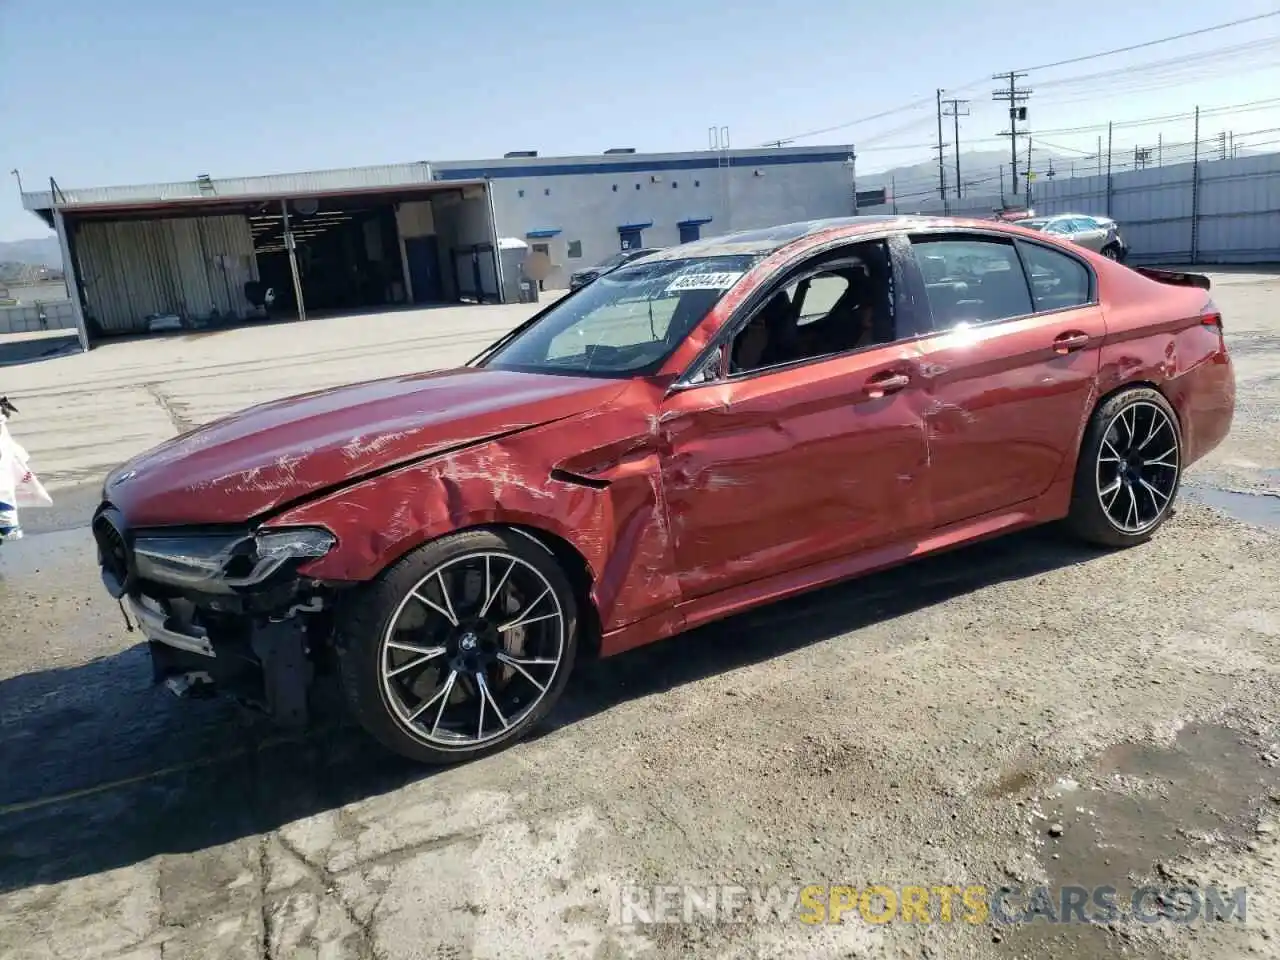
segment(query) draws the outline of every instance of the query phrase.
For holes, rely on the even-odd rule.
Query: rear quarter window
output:
[[[1073,256],[1040,245],[1019,240],[1018,245],[1029,279],[1036,313],[1088,305],[1093,300],[1092,275],[1088,268]]]

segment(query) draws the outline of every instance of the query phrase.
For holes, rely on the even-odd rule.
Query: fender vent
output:
[[[563,483],[595,489],[605,489],[610,485],[609,481],[580,475],[557,468],[550,471],[550,478]]]

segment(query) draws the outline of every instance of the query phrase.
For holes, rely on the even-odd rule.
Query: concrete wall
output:
[[[21,304],[41,303],[67,299],[68,295],[65,281],[60,280],[25,284],[12,283],[6,284],[0,284],[0,297],[4,296],[3,289],[9,290],[7,296]]]
[[[59,329],[76,330],[76,324],[71,301],[65,298],[43,303],[25,303],[14,306],[0,306],[0,334],[32,332]]]
[[[1280,261],[1280,153],[1231,159],[1202,161],[1196,178],[1191,162],[1112,174],[1109,190],[1106,174],[1036,182],[1031,200],[1037,214],[1074,213],[1107,215],[1116,219],[1136,263],[1259,263]]]
[[[852,212],[851,170],[846,166],[847,150],[830,148],[685,154],[624,155],[589,158],[545,158],[541,160],[487,161],[470,165],[434,164],[442,178],[489,176],[499,236],[523,238],[531,244],[545,244],[556,268],[543,285],[547,289],[566,288],[571,271],[593,265],[620,250],[619,225],[648,224],[641,237],[644,246],[670,246],[680,242],[680,221],[709,220],[698,227],[703,237],[799,220],[848,215]]]

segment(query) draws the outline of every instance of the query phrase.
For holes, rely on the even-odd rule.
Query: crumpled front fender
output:
[[[606,633],[673,606],[681,600],[662,484],[660,445],[648,396],[631,394],[630,402],[609,405],[578,417],[464,449],[359,483],[276,516],[266,526],[322,526],[337,535],[339,543],[327,556],[300,569],[301,574],[326,581],[367,582],[420,545],[457,531],[487,524],[519,525],[560,537],[582,556],[592,580],[592,598]]]

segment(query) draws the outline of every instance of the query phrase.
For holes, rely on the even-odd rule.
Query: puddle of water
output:
[[[1280,529],[1280,496],[1232,492],[1211,487],[1187,486],[1181,491],[1188,499],[1220,510],[1233,518],[1252,525]]]
[[[1280,787],[1280,769],[1262,758],[1267,745],[1223,725],[1188,725],[1170,747],[1138,742],[1115,745],[1104,753],[1086,784],[1052,790],[1041,806],[1045,821],[1034,821],[1044,845],[1038,852],[1052,892],[1071,886],[1115,888],[1117,905],[1128,905],[1134,889],[1147,885],[1168,887],[1186,885],[1184,862],[1210,843],[1243,843],[1254,836],[1256,816]],[[1115,956],[1162,957],[1154,942],[1165,929],[1156,928],[1133,940],[1122,922],[1118,929],[1082,924],[1050,924],[1040,921],[1005,931],[1002,948],[1034,957],[1062,956],[1080,960],[1101,960]],[[1196,875],[1194,885],[1205,886],[1212,878]]]

